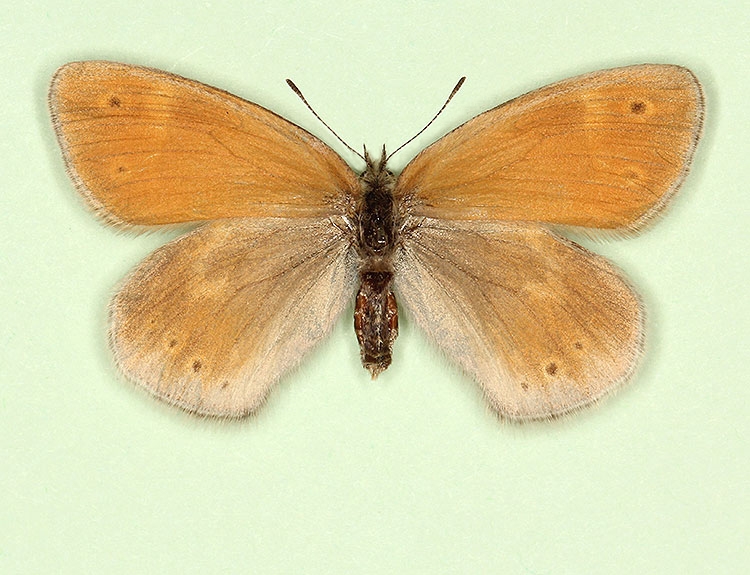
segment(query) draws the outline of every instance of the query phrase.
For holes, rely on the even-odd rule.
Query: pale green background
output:
[[[680,573],[746,573],[748,568],[750,391],[748,273],[750,85],[747,4],[650,0],[570,2],[314,2],[118,2],[17,2],[2,11],[0,241],[0,573],[10,573]],[[105,343],[105,310],[112,287],[137,262],[171,236],[118,234],[100,225],[82,205],[65,175],[44,104],[49,77],[66,60],[106,58],[162,68],[213,84],[258,102],[315,132],[341,150],[286,86],[283,79],[293,77],[322,115],[353,145],[395,147],[423,126],[461,74],[470,79],[436,125],[394,160],[395,169],[447,130],[488,107],[549,82],[596,69],[645,61],[689,65],[704,83],[708,105],[706,129],[691,176],[665,218],[640,238],[594,245],[624,268],[644,296],[650,314],[648,356],[632,385],[604,405],[560,422],[522,426],[499,423],[484,405],[476,386],[456,372],[406,319],[396,346],[395,364],[374,384],[360,366],[349,314],[295,374],[284,379],[258,417],[229,425],[196,419],[159,404],[117,378]]]

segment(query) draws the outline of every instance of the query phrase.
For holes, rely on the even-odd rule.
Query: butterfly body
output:
[[[376,164],[365,151],[366,170],[360,175],[361,195],[353,219],[356,223],[356,249],[359,260],[358,271],[360,286],[355,300],[354,327],[360,347],[362,364],[374,378],[391,364],[392,346],[398,334],[398,308],[392,286],[394,272],[393,257],[398,245],[402,221],[393,194],[396,178],[386,167],[385,148],[380,161]]]
[[[688,69],[672,65],[644,64],[594,72],[548,85],[479,114],[430,145],[407,164],[397,177],[387,169],[385,153],[378,163],[365,156],[366,166],[360,175],[317,137],[263,107],[213,87],[162,71],[112,62],[72,62],[56,71],[49,93],[50,114],[68,171],[82,197],[106,223],[130,229],[189,223],[195,228],[152,253],[123,280],[109,306],[109,337],[116,364],[126,377],[162,400],[202,416],[239,417],[257,411],[276,382],[329,333],[340,314],[355,300],[354,323],[363,365],[374,377],[388,367],[398,330],[399,305],[443,353],[479,384],[491,408],[510,420],[546,419],[590,405],[619,388],[633,373],[644,348],[645,316],[641,300],[615,265],[561,235],[566,228],[633,234],[659,215],[685,179],[703,129],[704,99],[700,83]]]

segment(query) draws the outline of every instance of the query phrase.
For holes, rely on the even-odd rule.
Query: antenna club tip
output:
[[[288,78],[285,80],[287,84],[295,93],[299,94],[301,93],[299,89],[296,85],[291,79]]]

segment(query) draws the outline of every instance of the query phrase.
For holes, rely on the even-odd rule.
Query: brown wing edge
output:
[[[133,231],[137,233],[155,229],[151,226],[135,226],[120,218],[107,209],[80,177],[75,167],[71,156],[69,143],[63,131],[59,117],[57,97],[57,86],[65,74],[87,61],[77,61],[64,64],[54,71],[47,96],[47,103],[53,129],[63,157],[66,174],[73,183],[79,198],[83,200],[84,204],[103,224],[123,230]]]
[[[636,235],[657,221],[663,216],[667,207],[676,195],[676,192],[680,189],[691,169],[697,146],[703,134],[705,119],[705,94],[702,86],[696,75],[688,68],[677,65],[664,65],[677,69],[688,76],[695,91],[696,105],[696,112],[691,141],[691,145],[687,153],[680,173],[669,188],[655,205],[627,227],[622,230],[623,236]],[[617,235],[618,230],[612,230]],[[573,228],[577,230],[583,228]]]
[[[696,101],[696,113],[691,142],[680,172],[670,187],[653,206],[634,221],[622,228],[607,229],[557,224],[546,224],[552,229],[571,233],[575,236],[583,237],[594,240],[609,239],[625,239],[634,237],[647,230],[661,219],[667,213],[667,209],[682,186],[691,170],[697,147],[703,135],[705,124],[705,95],[703,87],[695,74],[687,67],[671,64],[651,64],[645,63],[626,67],[657,66],[673,68],[688,76],[695,91]]]

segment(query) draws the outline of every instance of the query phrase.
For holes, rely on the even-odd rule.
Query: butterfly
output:
[[[629,379],[643,350],[644,312],[640,298],[613,264],[559,234],[564,229],[631,235],[661,213],[686,176],[703,128],[704,99],[700,83],[687,68],[646,64],[593,72],[546,86],[479,114],[423,150],[397,175],[388,168],[385,148],[380,160],[364,153],[365,169],[358,173],[321,140],[267,109],[216,88],[163,71],[113,62],[87,61],[66,64],[55,73],[48,96],[51,117],[69,175],[86,202],[107,224],[131,230],[190,223],[196,227],[152,253],[123,280],[109,307],[109,339],[116,364],[128,379],[165,401],[195,414],[237,418],[257,411],[276,382],[324,338],[353,298],[355,327],[363,366],[375,377],[390,365],[401,305],[440,350],[479,384],[490,406],[505,419],[529,420],[555,417],[596,402]]]

